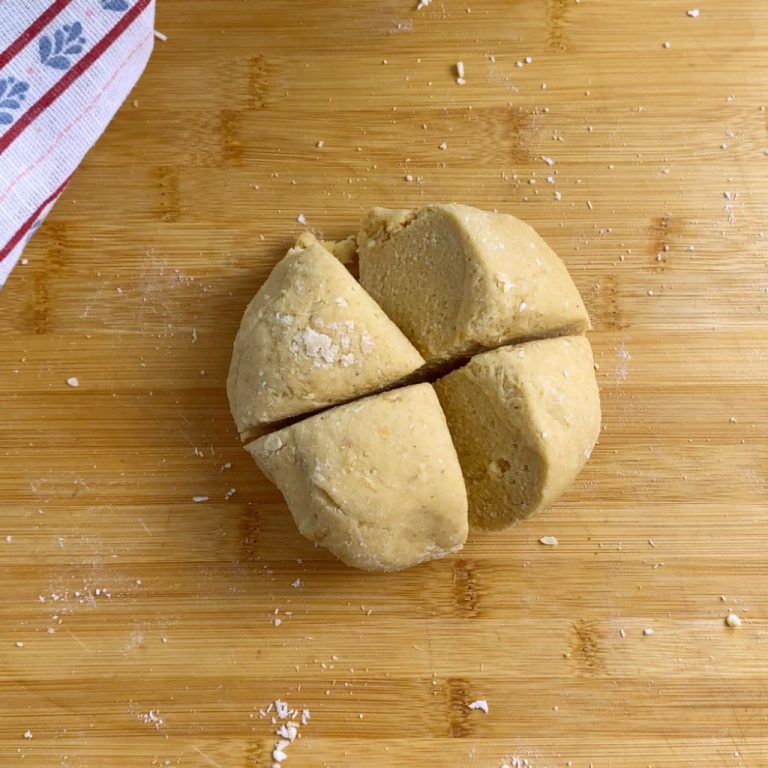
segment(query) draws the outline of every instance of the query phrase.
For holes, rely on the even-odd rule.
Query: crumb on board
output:
[[[278,738],[271,751],[271,755],[273,762],[273,768],[278,767],[289,757],[287,750],[300,735],[300,728],[308,723],[310,719],[310,713],[308,709],[298,710],[289,707],[286,702],[278,699],[268,705],[266,709],[259,710],[259,716],[263,718],[269,716],[274,710],[274,714],[271,719],[273,724],[277,726],[275,734]]]
[[[559,540],[554,536],[544,536],[539,539],[539,543],[546,546],[558,546]]]
[[[201,503],[209,501],[209,497],[207,496],[193,496],[191,500],[195,503]]]
[[[740,617],[736,614],[731,612],[726,616],[725,621],[726,625],[731,628],[737,628],[742,625],[742,621]]]
[[[162,42],[166,42],[168,41],[168,37],[164,34],[161,32],[155,29],[154,33],[154,37]]]
[[[643,635],[646,636],[650,636],[654,634],[654,630],[651,628],[647,628],[643,629]]]
[[[483,699],[479,699],[469,703],[467,706],[469,710],[479,710],[488,715],[489,707],[487,701]]]
[[[164,720],[158,714],[157,710],[152,709],[144,713],[138,713],[137,718],[142,722],[146,724],[153,725],[158,730],[162,728],[164,724]]]
[[[463,86],[466,82],[465,75],[465,67],[463,61],[458,61],[455,66],[456,70],[456,83]]]
[[[73,377],[69,377],[66,381],[66,384],[71,387],[75,388],[79,387],[79,381],[77,377],[71,376]]]
[[[698,8],[694,8],[687,11],[686,14],[688,17],[694,18],[698,18],[700,15],[700,11]]]

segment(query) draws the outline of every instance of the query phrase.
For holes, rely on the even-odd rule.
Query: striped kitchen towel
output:
[[[154,0],[0,0],[0,287],[4,282],[25,246],[56,201],[86,153],[93,146],[142,73],[152,51],[154,38]]]

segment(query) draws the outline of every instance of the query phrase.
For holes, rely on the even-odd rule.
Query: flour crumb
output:
[[[296,589],[301,589],[303,585],[302,579],[300,578],[296,578],[291,584],[292,587]]]
[[[23,641],[19,641],[15,642],[15,647],[20,649],[24,647],[24,645],[25,645]]]
[[[299,736],[299,728],[308,724],[310,717],[309,710],[304,709],[299,715],[298,710],[290,708],[287,703],[280,700],[276,700],[269,704],[266,710],[259,710],[259,716],[263,718],[268,716],[274,710],[275,714],[271,719],[272,723],[277,726],[275,734],[278,738],[272,749],[271,754],[273,762],[273,768],[277,767],[288,758],[287,750]]]
[[[423,10],[421,9],[425,8],[431,4],[432,0],[419,0],[418,5],[417,3],[416,10]]]
[[[168,40],[168,36],[163,33],[157,30],[154,30],[154,37],[158,40],[162,42],[167,42]]]
[[[442,150],[446,150],[448,149],[448,145],[445,141],[438,145],[439,150],[440,149]]]
[[[547,165],[551,167],[555,164],[555,162],[551,157],[545,156],[541,156],[541,160]]]
[[[194,496],[193,498],[192,496],[192,501],[196,503],[201,503],[209,501],[209,497],[207,496]]]
[[[23,738],[27,740],[31,740],[33,738],[33,734],[31,730],[26,730],[23,735]]]
[[[71,387],[75,388],[79,387],[79,382],[78,378],[73,376],[74,377],[69,377],[66,381],[67,385]]]
[[[324,140],[318,140],[316,143],[316,147],[321,149],[323,148],[325,144]]]
[[[643,630],[643,635],[646,636],[650,636],[654,634],[654,630],[651,628],[647,628]]]
[[[297,222],[303,225],[306,225],[306,219],[303,213],[300,213],[297,217]]]
[[[465,67],[463,61],[458,61],[455,66],[457,75],[456,79],[456,83],[463,86],[466,82],[465,77]]]
[[[540,543],[546,546],[558,546],[559,540],[554,536],[544,536],[539,539]]]
[[[159,730],[164,724],[164,720],[161,718],[156,710],[150,710],[145,713],[140,713],[136,716],[140,721],[146,724],[152,725]]]
[[[694,8],[687,11],[686,14],[688,17],[694,18],[698,18],[700,15],[700,11],[698,8]]]
[[[508,293],[514,286],[515,284],[506,273],[502,272],[497,272],[495,276],[496,280],[501,283],[504,293]]]
[[[731,628],[736,628],[741,627],[742,621],[740,617],[734,613],[730,613],[726,616],[725,621],[726,625]]]
[[[488,715],[489,707],[487,701],[483,699],[479,699],[472,702],[467,705],[469,710],[479,710]]]

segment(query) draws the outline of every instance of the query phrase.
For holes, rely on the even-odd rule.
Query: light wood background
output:
[[[156,27],[166,34],[142,80],[31,245],[0,298],[0,766],[255,768],[270,766],[274,727],[257,712],[277,697],[313,713],[285,766],[495,768],[517,756],[534,768],[768,766],[768,220],[768,6],[764,0],[699,0],[700,17],[687,17],[694,0],[438,0],[416,13],[414,0],[161,0]],[[223,390],[231,345],[244,306],[299,230],[298,214],[323,236],[344,236],[371,204],[410,205],[449,199],[512,212],[535,225],[566,261],[591,311],[605,418],[601,442],[578,482],[555,508],[504,534],[474,535],[460,556],[384,577],[351,571],[299,538],[280,499],[238,444]],[[729,609],[745,620],[740,630],[723,625]],[[477,697],[489,701],[489,715],[465,708]],[[465,62],[467,85],[457,86],[453,65]],[[537,544],[543,534],[560,538],[557,549]]]

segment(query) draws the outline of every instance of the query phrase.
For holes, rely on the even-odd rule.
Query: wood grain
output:
[[[536,767],[768,766],[768,518],[768,249],[765,218],[768,187],[768,9],[763,0],[701,0],[699,19],[671,0],[485,0],[476,4],[439,0],[417,13],[414,1],[163,0],[156,24],[170,39],[158,45],[145,76],[87,160],[0,295],[0,765],[7,766],[258,768],[270,766],[275,727],[257,712],[278,697],[312,712],[287,766],[498,766],[516,756]],[[332,237],[348,234],[371,204],[414,205],[441,199],[507,210],[531,222],[565,259],[589,307],[605,416],[601,442],[577,483],[555,508],[503,534],[473,536],[459,557],[385,576],[352,572],[298,537],[280,498],[238,444],[223,391],[231,345],[244,306],[300,228],[300,212],[315,232]],[[476,698],[488,699],[489,715],[465,708]],[[745,621],[736,631],[722,621],[731,609]],[[465,62],[467,85],[454,83],[458,60]],[[539,546],[541,535],[558,536],[558,548]]]

